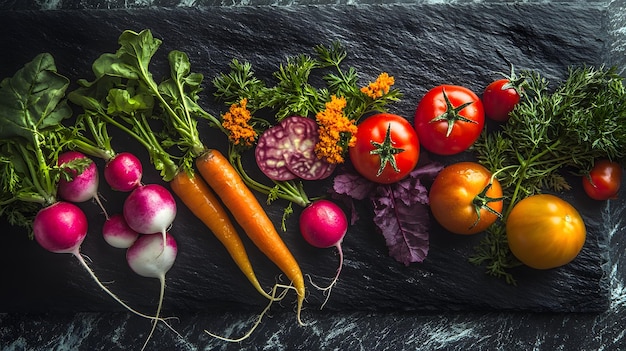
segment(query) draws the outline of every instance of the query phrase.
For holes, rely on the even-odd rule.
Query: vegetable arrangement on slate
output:
[[[594,200],[613,199],[619,191],[626,151],[626,89],[614,68],[572,67],[565,80],[552,90],[538,72],[522,71],[488,85],[481,97],[465,87],[452,85],[434,86],[419,100],[413,120],[387,112],[388,105],[403,98],[392,77],[382,71],[376,80],[362,85],[356,69],[343,66],[348,54],[338,42],[313,48],[315,55],[302,54],[279,65],[273,87],[256,77],[252,64],[232,59],[229,72],[220,74],[211,81],[215,99],[224,104],[226,111],[216,118],[200,105],[204,75],[192,71],[188,55],[176,49],[168,53],[168,74],[160,81],[151,70],[151,61],[162,43],[149,30],[121,33],[118,51],[101,55],[92,65],[94,77],[78,80],[79,88],[68,92],[69,80],[57,71],[51,54],[42,54],[0,84],[0,160],[2,165],[0,212],[11,224],[27,227],[38,244],[53,253],[72,253],[98,285],[125,308],[153,322],[144,349],[159,321],[174,330],[160,314],[165,292],[165,277],[179,253],[172,227],[177,211],[174,195],[218,238],[249,282],[268,302],[252,329],[234,342],[250,335],[273,304],[295,292],[297,321],[305,326],[301,313],[307,294],[305,274],[281,237],[295,204],[302,207],[298,228],[305,241],[317,248],[336,247],[340,258],[336,275],[325,288],[311,281],[310,285],[326,294],[322,309],[339,279],[343,263],[342,240],[359,218],[354,208],[358,202],[366,202],[394,260],[405,265],[424,261],[428,255],[430,225],[434,220],[449,232],[464,235],[486,233],[470,262],[485,266],[488,273],[516,284],[509,269],[521,264],[538,269],[557,268],[574,260],[585,243],[585,224],[576,209],[553,193],[579,185]],[[73,203],[96,199],[107,221],[102,229],[106,242],[127,252],[128,265],[138,275],[160,279],[160,295],[154,316],[136,311],[100,282],[79,251],[88,229],[87,216]],[[164,184],[142,184],[142,162],[125,150],[114,152],[108,128],[116,128],[143,146]],[[287,283],[277,282],[269,289],[258,279],[238,232],[239,228],[288,279]],[[127,192],[123,213],[108,214],[98,195],[99,174],[91,157],[105,160],[104,178],[113,190]],[[228,153],[224,155],[203,141],[198,124],[207,124],[229,137]],[[279,199],[287,202],[281,223],[273,223],[254,193],[264,194],[270,207]],[[465,152],[476,160],[446,163],[431,161],[429,154],[440,160]],[[253,158],[263,177],[252,175],[242,159]],[[580,184],[571,185],[563,174],[580,177]],[[308,184],[322,184],[313,195]],[[72,107],[82,110],[74,116]],[[485,128],[492,120],[493,130]]]

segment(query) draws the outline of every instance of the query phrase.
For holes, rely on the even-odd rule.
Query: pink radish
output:
[[[129,248],[136,241],[140,234],[129,227],[123,215],[121,214],[115,214],[108,218],[103,225],[102,232],[104,240],[110,245],[117,248]]]
[[[69,253],[74,255],[98,285],[102,289],[115,300],[131,312],[145,318],[156,320],[161,320],[154,317],[141,313],[133,309],[121,300],[112,292],[102,284],[95,274],[85,261],[80,252],[80,247],[87,234],[88,226],[87,218],[82,210],[77,206],[68,202],[60,201],[40,210],[35,217],[33,221],[33,228],[35,240],[45,249],[53,253]]]
[[[157,184],[148,184],[139,186],[132,191],[126,199],[123,206],[123,214],[126,221],[130,228],[141,234],[146,234],[161,233],[165,242],[166,232],[173,222],[177,212],[175,200],[170,192],[162,186]]]
[[[136,156],[128,152],[121,152],[107,162],[104,169],[104,175],[105,179],[111,188],[116,191],[127,192],[131,191],[141,183],[143,169],[141,162]]]
[[[96,201],[108,219],[108,215],[100,200],[98,193],[99,179],[98,170],[95,163],[85,155],[77,151],[68,151],[59,155],[57,163],[60,168],[73,161],[80,159],[87,159],[91,163],[79,174],[74,170],[70,170],[65,167],[71,175],[71,181],[62,176],[58,181],[57,192],[59,197],[67,201],[79,203],[92,199]]]
[[[157,278],[160,282],[160,293],[156,316],[158,318],[161,310],[164,296],[165,282],[165,276],[174,263],[177,253],[177,244],[173,237],[168,233],[165,234],[165,246],[162,235],[156,234],[144,235],[138,238],[132,246],[127,251],[126,257],[129,265],[132,270],[139,275],[150,278]],[[155,330],[158,319],[154,319],[151,330],[141,350],[144,350]]]
[[[300,216],[299,223],[300,231],[305,240],[311,245],[315,247],[322,248],[336,247],[338,251],[340,260],[336,275],[328,287],[322,288],[314,284],[313,285],[319,289],[327,292],[327,296],[320,309],[322,309],[330,297],[330,291],[338,280],[343,263],[342,241],[347,231],[348,223],[345,214],[339,206],[330,201],[322,199],[314,202],[303,210]]]
[[[68,202],[57,202],[38,212],[33,222],[33,229],[35,240],[45,249],[54,253],[71,253],[77,255],[79,248],[86,236],[88,227],[87,219],[83,211],[78,207]]]

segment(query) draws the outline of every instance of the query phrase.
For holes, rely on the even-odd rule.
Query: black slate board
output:
[[[102,53],[117,50],[117,38],[124,29],[149,29],[164,42],[153,65],[158,72],[168,51],[176,48],[189,53],[193,70],[206,76],[207,95],[202,104],[216,115],[225,110],[210,99],[208,82],[234,57],[253,62],[258,74],[267,78],[287,56],[311,51],[312,46],[338,39],[348,48],[348,63],[363,73],[363,83],[374,78],[381,70],[391,73],[406,97],[391,110],[410,118],[421,95],[434,85],[445,83],[465,85],[478,92],[507,67],[496,54],[496,48],[520,68],[536,69],[552,80],[562,78],[568,65],[589,64],[596,65],[605,62],[608,39],[605,10],[599,6],[539,4],[466,5],[394,5],[301,7],[276,8],[272,7],[211,8],[192,10],[157,9],[140,11],[22,12],[0,14],[0,45],[6,52],[0,56],[0,75],[10,75],[42,50],[54,54],[60,72],[70,78],[91,77],[90,63]],[[524,268],[516,269],[517,288],[485,275],[482,269],[466,262],[480,237],[459,237],[435,229],[427,261],[406,267],[389,257],[383,240],[367,218],[367,206],[363,206],[362,220],[350,229],[344,243],[346,262],[341,278],[325,310],[428,311],[470,310],[603,311],[609,304],[606,277],[606,234],[598,205],[585,200],[581,191],[561,194],[580,210],[588,224],[588,239],[581,254],[573,263],[557,270],[539,271]],[[52,255],[25,239],[23,232],[3,225],[11,251],[0,259],[1,274],[6,282],[0,292],[0,312],[44,311],[117,311],[121,308],[97,288],[70,255]],[[241,275],[216,239],[180,204],[178,217],[171,231],[179,243],[179,258],[169,274],[164,308],[169,311],[216,311],[225,310],[258,311],[265,303]],[[157,295],[157,280],[138,278],[124,265],[124,252],[107,246],[98,234],[103,220],[93,203],[81,206],[91,215],[91,229],[82,251],[93,260],[92,267],[105,283],[131,305],[148,312],[154,308]],[[311,274],[316,281],[333,275],[337,258],[333,250],[315,250],[303,243],[296,231],[297,210],[284,237],[306,274]],[[145,161],[145,182],[159,182],[159,178],[147,162],[145,152],[128,139],[118,135],[113,146],[135,150]],[[249,245],[253,262],[267,287],[279,272]],[[112,193],[101,187],[110,213],[120,211],[123,194]],[[226,141],[203,128],[206,144],[224,149]],[[307,308],[317,309],[324,296],[310,287]],[[274,205],[267,210],[278,224],[282,209]],[[443,159],[450,163],[464,157]]]

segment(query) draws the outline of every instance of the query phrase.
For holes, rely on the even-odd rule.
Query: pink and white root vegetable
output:
[[[71,181],[62,176],[59,180],[57,188],[57,195],[64,200],[77,203],[84,202],[91,199],[95,200],[102,210],[108,219],[108,215],[102,203],[98,194],[99,178],[98,170],[95,162],[80,152],[76,151],[67,151],[58,155],[58,166],[60,167],[78,159],[85,159],[91,162],[80,174],[75,170],[68,170],[71,175]]]
[[[103,237],[106,242],[113,247],[125,249],[130,247],[138,238],[140,234],[135,231],[127,224],[123,214],[119,213],[111,216],[104,223],[102,230]]]
[[[348,223],[346,216],[340,207],[331,201],[322,199],[314,202],[303,210],[300,216],[299,221],[300,232],[305,240],[311,245],[318,248],[323,248],[336,247],[338,251],[340,260],[336,275],[329,286],[323,288],[313,284],[317,288],[326,292],[326,299],[319,309],[322,309],[329,299],[331,290],[338,280],[343,264],[343,260],[342,241],[347,231]]]
[[[134,154],[127,152],[121,152],[116,155],[106,163],[103,173],[106,181],[113,190],[124,192],[130,192],[138,186],[140,185],[143,173],[143,170],[141,162]]]
[[[165,284],[165,276],[174,263],[177,253],[177,244],[173,237],[168,233],[166,233],[164,242],[162,235],[157,234],[141,235],[127,251],[126,257],[129,265],[132,270],[139,275],[150,278],[157,278],[160,282],[160,290],[159,299],[156,316],[158,318],[161,310],[164,296]],[[158,319],[153,321],[152,328],[141,350],[144,350],[155,330]]]
[[[88,265],[80,252],[80,247],[86,236],[88,228],[88,224],[87,219],[83,211],[77,206],[71,203],[63,201],[59,201],[51,205],[40,210],[35,217],[33,223],[33,228],[35,240],[45,249],[53,253],[69,253],[76,257],[80,263],[87,271],[97,284],[102,289],[116,301],[131,312],[142,317],[154,320],[158,320],[155,317],[144,314],[133,309],[116,296],[115,294],[102,284],[93,271]]]
[[[173,196],[167,189],[160,185],[156,184],[148,184],[139,186],[132,191],[126,199],[123,206],[123,214],[126,221],[130,228],[141,234],[146,234],[161,233],[165,242],[166,232],[174,221],[177,212],[175,200]]]

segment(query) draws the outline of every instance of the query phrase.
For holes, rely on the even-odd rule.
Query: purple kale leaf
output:
[[[383,196],[373,200],[374,204],[374,222],[381,231],[384,237],[391,256],[398,261],[408,266],[411,262],[421,262],[426,258],[429,248],[429,226],[430,221],[428,205],[418,202],[408,206],[393,195],[393,191],[388,186],[386,190],[381,192]],[[383,193],[388,193],[387,197]]]
[[[407,178],[393,184],[386,185],[370,182],[356,173],[348,172],[335,176],[333,189],[336,193],[346,195],[355,200],[369,199],[372,203],[374,208],[374,222],[384,237],[391,256],[398,261],[406,265],[415,262],[421,262],[426,258],[429,248],[429,241],[430,219],[428,203],[428,191],[422,182],[432,180],[442,168],[441,164],[429,163],[413,170]]]
[[[419,179],[420,174],[413,174],[398,183],[378,186],[376,195],[371,198],[374,205],[374,221],[384,237],[391,256],[398,261],[406,265],[415,262],[421,262],[426,258],[429,248],[429,240],[430,220],[428,204],[428,192]]]
[[[372,193],[376,187],[376,183],[371,182],[365,178],[354,172],[347,171],[341,174],[337,174],[333,180],[333,190],[338,194],[344,194],[356,200],[364,200],[371,196]]]

